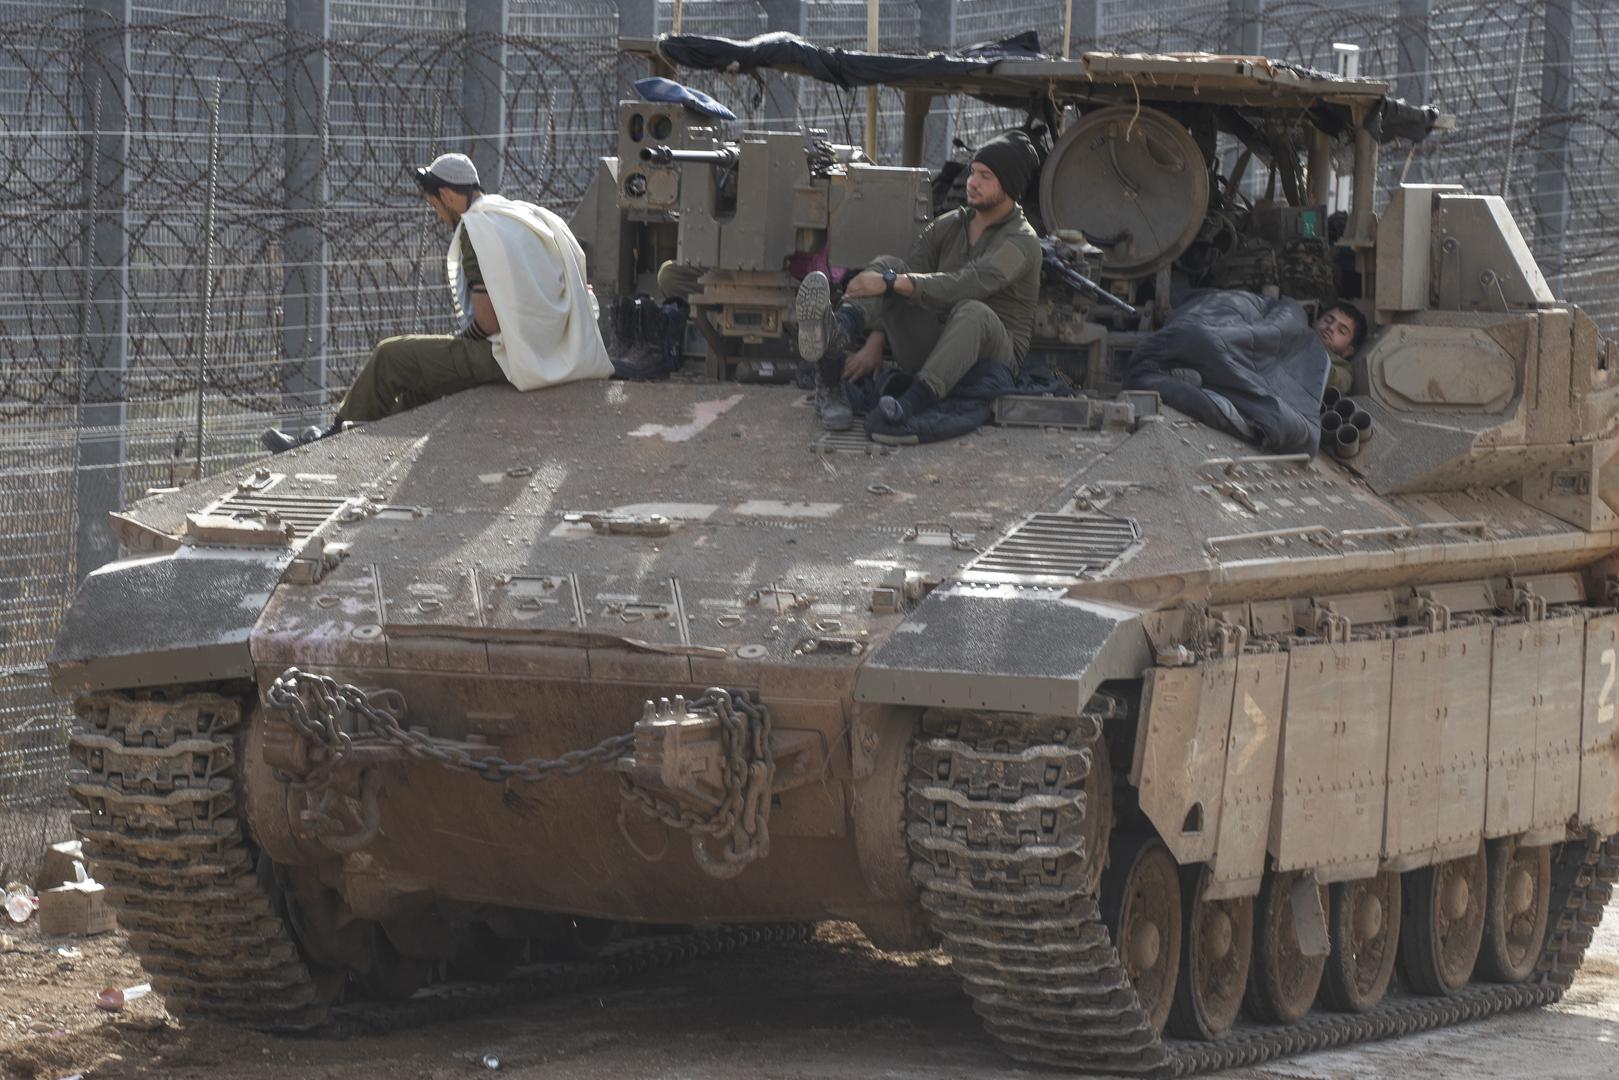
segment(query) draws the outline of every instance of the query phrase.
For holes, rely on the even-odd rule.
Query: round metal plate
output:
[[[1209,199],[1208,170],[1200,148],[1186,128],[1168,116],[1150,108],[1115,106],[1088,113],[1069,126],[1052,150],[1041,173],[1040,205],[1043,221],[1050,232],[1083,232],[1088,240],[1103,249],[1102,272],[1109,277],[1141,277],[1167,265],[1187,249],[1202,227]]]

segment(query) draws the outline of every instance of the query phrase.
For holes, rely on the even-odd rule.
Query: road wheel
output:
[[[1254,926],[1253,897],[1219,900],[1208,899],[1206,895],[1213,876],[1206,866],[1193,866],[1182,869],[1184,922],[1182,958],[1169,1023],[1170,1032],[1181,1038],[1212,1040],[1226,1033],[1233,1025],[1241,1006],[1251,961]]]
[[[1102,914],[1146,1015],[1157,1030],[1162,1031],[1172,1007],[1180,964],[1182,928],[1181,888],[1178,867],[1161,841],[1123,833],[1114,839],[1108,869],[1102,879]]]
[[[1332,885],[1330,892],[1329,928],[1332,950],[1325,968],[1321,997],[1324,1007],[1339,1012],[1365,1012],[1383,999],[1392,978],[1399,945],[1402,910],[1402,875],[1387,871],[1374,877]]]
[[[1416,992],[1434,996],[1447,996],[1462,988],[1470,980],[1479,954],[1485,924],[1487,866],[1483,845],[1474,855],[1407,872],[1404,884],[1406,910],[1402,925],[1401,966],[1408,982]]]
[[[1514,836],[1491,841],[1487,847],[1487,893],[1483,939],[1479,961],[1479,974],[1488,980],[1504,983],[1520,983],[1534,971],[1545,939],[1549,917],[1551,882],[1550,847],[1522,847]]]
[[[1255,908],[1254,953],[1245,996],[1246,1009],[1258,1021],[1275,1024],[1289,1024],[1301,1018],[1311,1009],[1320,986],[1327,956],[1305,956],[1295,926],[1292,897],[1294,885],[1302,876],[1297,872],[1267,872]]]

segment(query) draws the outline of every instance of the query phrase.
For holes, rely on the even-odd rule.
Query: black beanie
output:
[[[1039,166],[1038,154],[1029,138],[1021,131],[1014,130],[1005,133],[982,145],[974,155],[973,161],[982,163],[994,173],[1006,193],[1016,201],[1023,198]]]

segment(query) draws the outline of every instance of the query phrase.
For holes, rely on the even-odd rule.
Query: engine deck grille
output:
[[[295,540],[303,540],[343,509],[350,499],[338,496],[279,493],[272,490],[263,492],[253,491],[236,493],[216,503],[207,510],[208,514],[228,517],[258,515],[268,512],[273,513],[293,527]]]
[[[1067,584],[1100,573],[1122,557],[1139,539],[1139,530],[1134,520],[1100,514],[1035,514],[1016,525],[1008,534],[987,549],[966,567],[962,577],[971,581],[1050,584]]]

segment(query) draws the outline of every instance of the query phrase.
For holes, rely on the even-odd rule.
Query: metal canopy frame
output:
[[[1386,81],[1364,78],[1346,79],[1268,58],[1207,53],[1132,53],[1087,52],[1076,58],[1005,58],[971,71],[885,78],[880,84],[903,92],[927,94],[966,94],[997,104],[1045,99],[1115,103],[1152,100],[1186,100],[1207,104],[1266,109],[1302,109],[1323,103],[1363,109],[1387,97],[1391,88]],[[619,44],[624,52],[675,67],[660,48],[661,38],[625,38]],[[815,78],[808,70],[796,64],[758,64],[747,73],[771,70]]]

